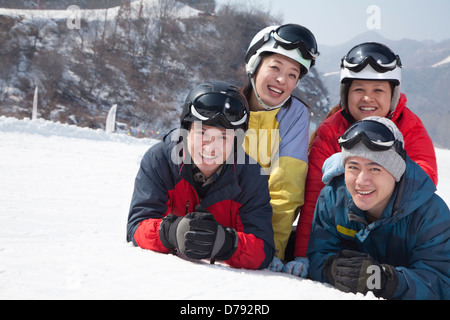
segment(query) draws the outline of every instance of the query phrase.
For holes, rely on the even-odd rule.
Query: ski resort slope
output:
[[[128,210],[135,178],[141,158],[148,148],[158,141],[148,139],[138,140],[128,136],[55,123],[39,119],[34,121],[0,117],[0,299],[94,299],[247,300],[328,299],[334,300],[376,299],[371,293],[367,296],[343,293],[326,285],[280,273],[234,269],[222,264],[211,265],[205,261],[193,262],[171,255],[166,255],[143,250],[125,242]],[[450,196],[449,170],[443,166],[450,161],[450,150],[437,150],[440,169],[440,194],[449,204]]]

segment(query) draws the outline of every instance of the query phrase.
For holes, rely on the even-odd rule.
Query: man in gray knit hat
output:
[[[345,179],[347,187],[357,207],[367,211],[366,218],[372,222],[379,219],[384,208],[390,199],[397,182],[399,182],[405,171],[406,167],[403,148],[404,141],[401,133],[392,121],[386,118],[376,117],[369,117],[353,126],[339,139],[342,149],[342,161],[345,171]],[[385,134],[388,136],[382,136],[380,131],[377,131],[380,123],[389,129]],[[373,208],[375,205],[378,209]]]
[[[373,117],[354,123],[339,139],[339,143],[342,148],[342,161],[346,175],[334,177],[322,191],[318,199],[307,252],[310,263],[308,271],[311,279],[329,283],[342,291],[365,294],[371,290],[375,296],[390,299],[450,299],[450,247],[447,242],[450,237],[450,212],[448,206],[436,193],[436,187],[426,173],[407,156],[403,148],[403,137],[393,122],[386,118]]]
[[[351,148],[345,148],[345,142],[342,146],[342,163],[345,167],[346,160],[351,157],[359,157],[371,160],[380,165],[384,168],[395,178],[396,182],[399,182],[401,177],[405,171],[406,165],[404,158],[404,155],[398,153],[398,151],[393,148],[389,148],[386,150],[377,150],[377,148],[374,150],[367,146],[366,144],[362,143],[357,144]],[[402,134],[390,119],[379,117],[369,117],[363,120],[365,121],[376,122],[383,124],[392,132],[393,136],[399,147],[403,148],[404,142]],[[354,129],[347,132],[347,136],[353,134]],[[339,142],[344,142],[344,138],[342,136]],[[379,140],[380,145],[381,147],[383,142]],[[388,147],[390,142],[386,143]],[[372,131],[371,134],[375,134]]]

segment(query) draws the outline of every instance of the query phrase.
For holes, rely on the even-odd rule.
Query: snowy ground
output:
[[[103,131],[86,129],[39,120],[34,121],[0,117],[0,299],[141,299],[218,300],[355,299],[375,299],[372,294],[367,296],[346,294],[325,285],[283,274],[264,271],[237,270],[221,264],[212,266],[205,262],[190,262],[171,255],[164,255],[136,248],[125,242],[126,222],[134,181],[142,155],[156,140],[137,140],[124,135],[107,135]],[[450,161],[450,150],[437,150],[440,173],[439,194],[450,204],[450,168],[443,166]]]

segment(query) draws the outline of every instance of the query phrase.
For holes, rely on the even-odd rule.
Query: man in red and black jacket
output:
[[[177,252],[193,259],[209,259],[212,263],[217,260],[222,261],[235,268],[262,269],[268,267],[275,254],[272,224],[272,212],[267,178],[256,161],[251,161],[241,147],[243,136],[248,127],[249,110],[246,100],[235,87],[223,82],[208,82],[195,87],[187,97],[181,117],[181,129],[172,132],[160,143],[152,147],[144,156],[137,176],[128,219],[127,232],[127,240],[142,248],[163,253]]]

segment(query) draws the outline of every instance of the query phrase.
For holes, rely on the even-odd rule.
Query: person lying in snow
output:
[[[307,254],[310,261],[309,275],[311,279],[329,283],[344,292],[365,293],[371,291],[378,297],[389,299],[450,299],[450,211],[445,202],[435,193],[436,187],[424,170],[405,154],[403,136],[393,122],[386,118],[370,117],[356,123],[347,130],[339,140],[342,150],[342,161],[346,175],[336,177],[321,191],[315,212]]]
[[[181,130],[171,132],[161,143],[154,146],[144,155],[136,180],[129,213],[127,229],[127,240],[142,248],[163,253],[176,252],[183,254],[192,259],[206,259],[223,261],[234,268],[263,269],[268,267],[275,254],[274,236],[272,225],[272,211],[267,179],[262,173],[262,169],[256,161],[250,162],[241,145],[248,127],[249,109],[245,97],[240,93],[238,88],[224,82],[216,81],[201,84],[192,89],[186,100],[181,117]]]

